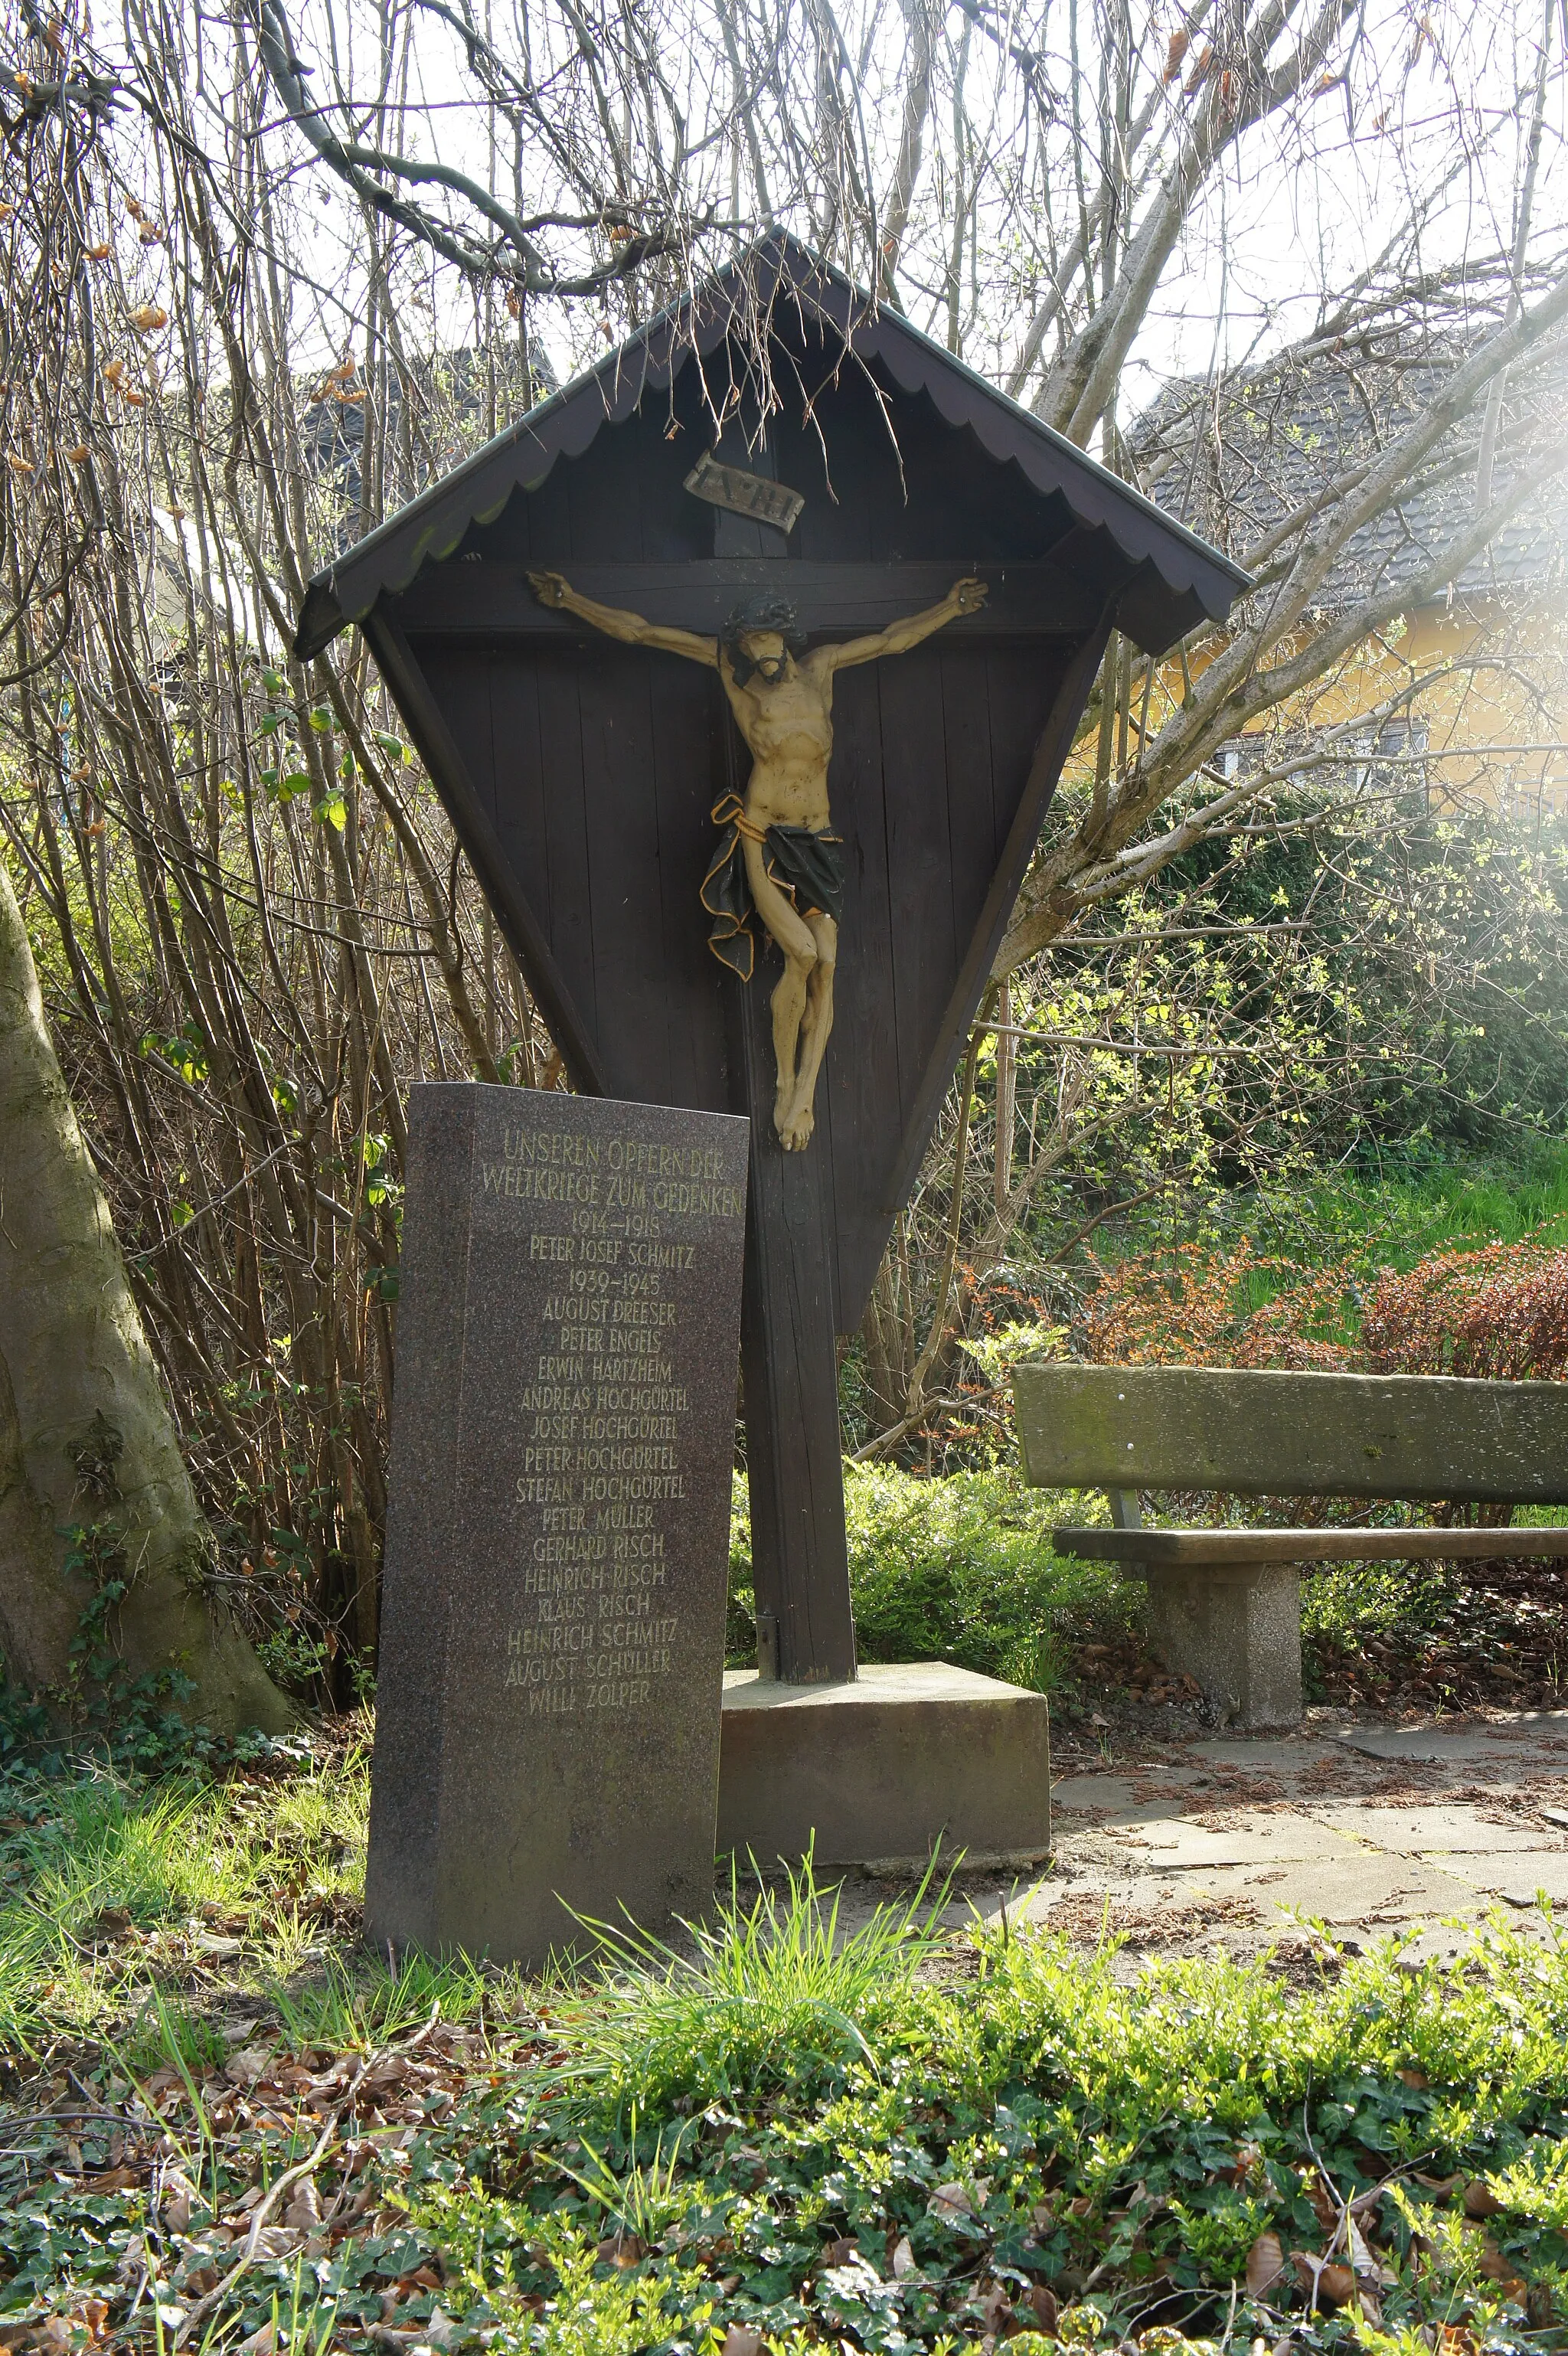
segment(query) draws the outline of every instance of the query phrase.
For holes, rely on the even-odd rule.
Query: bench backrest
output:
[[[1018,1365],[1014,1384],[1025,1479],[1043,1486],[1206,1490],[1279,1496],[1351,1496],[1465,1502],[1568,1503],[1568,1383],[1063,1364]]]

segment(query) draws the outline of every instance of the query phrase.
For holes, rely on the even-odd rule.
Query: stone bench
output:
[[[1302,1710],[1299,1566],[1327,1560],[1568,1558],[1568,1529],[1144,1527],[1138,1493],[1200,1490],[1238,1495],[1554,1505],[1568,1504],[1568,1383],[1502,1382],[1439,1377],[1056,1364],[1018,1365],[1013,1378],[1025,1480],[1036,1486],[1106,1489],[1114,1527],[1058,1527],[1053,1540],[1064,1553],[1120,1562],[1147,1580],[1150,1647],[1170,1670],[1192,1676],[1221,1721],[1257,1730],[1296,1724]]]

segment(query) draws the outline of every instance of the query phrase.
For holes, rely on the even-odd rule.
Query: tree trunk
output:
[[[219,1730],[283,1730],[293,1715],[208,1582],[214,1546],[191,1485],[101,1189],[48,1033],[27,937],[8,873],[0,861],[0,1647],[10,1681],[59,1700],[80,1665],[70,1648],[105,1580],[126,1585],[104,1619],[101,1648],[116,1660],[110,1683],[172,1676],[181,1712]]]
[[[879,1434],[891,1428],[903,1415],[910,1374],[916,1350],[911,1312],[907,1242],[902,1218],[897,1221],[881,1260],[859,1329],[864,1342],[864,1377],[873,1431]]]

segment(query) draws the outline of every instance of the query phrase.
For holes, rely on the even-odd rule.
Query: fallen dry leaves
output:
[[[1248,2256],[1245,2271],[1245,2285],[1249,2295],[1261,2298],[1285,2273],[1285,2253],[1278,2235],[1271,2230],[1266,2230],[1258,2235]]]

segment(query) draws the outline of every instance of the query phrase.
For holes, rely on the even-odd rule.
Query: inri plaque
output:
[[[367,1897],[367,1936],[379,1946],[459,1949],[531,1965],[583,1938],[574,1914],[659,1926],[711,1899],[748,1131],[741,1119],[556,1093],[444,1083],[411,1091],[402,1271]]]

